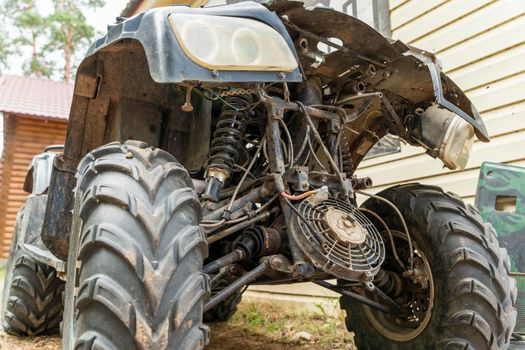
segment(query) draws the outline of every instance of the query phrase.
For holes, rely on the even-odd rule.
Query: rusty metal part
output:
[[[253,89],[250,89],[236,88],[237,89],[233,89],[222,91],[219,94],[220,97],[236,96],[240,95],[244,95],[257,94],[257,90]]]
[[[373,186],[373,182],[371,178],[370,177],[366,177],[360,178],[354,176],[351,180],[352,181],[352,185],[354,189],[355,190],[359,190],[371,188]]]
[[[190,85],[187,89],[186,94],[186,98],[184,104],[182,105],[181,110],[185,112],[192,112],[194,109],[191,103],[191,94],[193,87],[191,86]]]
[[[384,289],[376,288],[391,297],[394,297],[399,304],[402,305],[402,309],[392,314],[381,314],[370,308],[364,307],[363,310],[372,326],[382,334],[390,338],[399,341],[409,341],[423,332],[426,328],[432,316],[434,304],[435,292],[435,285],[432,271],[427,258],[415,241],[412,247],[409,246],[407,237],[401,232],[397,231],[392,231],[395,237],[398,241],[397,245],[404,260],[410,256],[407,250],[412,249],[417,252],[417,261],[413,266],[419,270],[416,274],[411,273],[405,276],[396,273],[392,274],[388,274],[382,278],[391,280],[386,284],[397,284],[392,290],[392,294],[388,294]],[[384,295],[378,294],[375,290],[375,298],[385,299]],[[399,292],[398,288],[402,288],[402,291],[396,299],[394,295]],[[411,323],[411,327],[399,326],[407,323]],[[402,283],[396,281],[398,277],[402,277]],[[374,283],[377,287],[380,281],[375,280]],[[417,276],[425,278],[412,278]]]
[[[261,261],[268,260],[271,268],[276,271],[282,272],[287,274],[291,274],[294,272],[293,267],[289,260],[284,256],[279,254],[280,255],[275,255],[268,257],[264,257]]]
[[[384,68],[385,64],[378,61],[362,55],[351,49],[347,47],[343,46],[337,44],[332,42],[326,38],[319,36],[309,31],[305,30],[291,22],[288,18],[283,18],[283,23],[287,26],[300,33],[305,37],[310,38],[327,45],[333,48],[352,55],[361,60],[370,63],[371,63]]]
[[[218,209],[217,209],[210,213],[204,215],[203,220],[217,220],[221,218],[226,210],[229,210],[232,213],[244,207],[245,203],[252,203],[256,202],[261,199],[261,187],[252,190],[242,197],[234,201],[232,206],[228,209],[229,204],[225,205]]]
[[[394,298],[401,295],[403,292],[403,288],[404,284],[400,274],[393,271],[389,271],[382,269],[380,269],[374,278],[374,285],[389,296]]]
[[[226,98],[214,132],[209,153],[206,180],[207,178],[208,185],[201,198],[218,203],[222,187],[241,158],[246,152],[245,146],[243,142],[243,134],[246,127],[246,121],[249,117],[249,113],[248,108],[252,102],[251,95],[244,95],[240,96],[230,96]]]
[[[373,300],[367,298],[357,293],[344,289],[325,281],[316,281],[315,283],[323,287],[333,291],[349,297],[361,303],[371,307],[385,313],[391,313],[395,311],[391,308],[385,305],[379,303]]]
[[[251,219],[230,227],[224,230],[219,232],[208,237],[208,243],[211,244],[219,240],[229,236],[252,225],[253,224],[261,221],[267,218],[276,213],[276,207],[270,211],[262,213]]]
[[[204,308],[204,312],[214,308],[222,301],[234,293],[239,289],[249,284],[256,279],[261,276],[268,270],[269,266],[269,261],[263,261],[262,263],[228,286],[215,295],[205,304]]]
[[[248,256],[244,249],[238,248],[216,260],[208,264],[203,267],[203,273],[210,275],[218,271],[222,268],[226,266],[245,259]]]
[[[210,281],[210,285],[212,289],[218,285],[228,274],[228,267],[223,267]]]
[[[329,232],[339,241],[345,244],[360,244],[364,242],[368,234],[364,227],[357,221],[346,213],[338,209],[330,207],[326,212],[323,219],[330,230]]]

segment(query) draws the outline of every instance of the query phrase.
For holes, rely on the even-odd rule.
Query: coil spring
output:
[[[341,143],[342,161],[342,168],[344,173],[350,178],[353,172],[353,163],[351,157],[351,152],[347,138],[343,136]]]
[[[211,143],[209,160],[208,161],[208,168],[216,168],[226,170],[229,174],[239,159],[240,152],[243,148],[243,134],[245,127],[245,122],[248,118],[249,113],[248,109],[251,104],[252,100],[250,95],[241,95],[237,96],[230,96],[225,98],[225,103],[218,121],[216,130],[213,135],[213,139]]]

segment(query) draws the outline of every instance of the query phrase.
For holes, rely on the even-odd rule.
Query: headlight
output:
[[[428,108],[420,115],[421,119],[422,140],[425,145],[427,145],[433,154],[442,160],[446,167],[453,169],[465,169],[470,155],[474,140],[474,130],[473,126],[462,118],[451,112],[446,109],[440,108],[435,104]]]
[[[273,28],[258,21],[244,18],[186,14],[171,14],[169,17],[170,23],[174,31],[178,42],[185,54],[193,61],[199,65],[209,69],[222,70],[265,70],[290,72],[297,68],[298,64],[292,52],[283,37]]]

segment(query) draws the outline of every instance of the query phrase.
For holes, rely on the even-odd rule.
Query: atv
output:
[[[493,228],[483,222],[478,212],[453,194],[433,186],[406,183],[372,194],[373,179],[358,176],[358,166],[373,146],[387,134],[421,148],[452,170],[465,168],[475,138],[485,142],[490,139],[478,112],[460,88],[441,72],[439,61],[432,54],[386,38],[354,17],[326,8],[305,8],[301,2],[275,1],[264,4],[249,2],[206,8],[176,6],[154,9],[109,26],[108,34],[94,43],[78,69],[66,141],[62,154],[50,149],[35,158],[24,185],[31,194],[19,213],[4,287],[3,326],[7,332],[19,335],[36,335],[55,331],[61,322],[63,349],[204,349],[209,342],[209,329],[204,323],[230,319],[247,286],[257,284],[287,284],[310,281],[341,295],[341,308],[347,312],[346,327],[354,333],[358,349],[506,349],[515,324],[516,282],[510,277],[508,252],[500,248]],[[369,198],[359,206],[358,198]]]

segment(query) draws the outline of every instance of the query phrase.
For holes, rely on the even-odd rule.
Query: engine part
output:
[[[203,273],[209,275],[214,273],[220,270],[221,268],[242,260],[246,259],[246,253],[244,249],[237,248],[231,252],[204,266],[203,269]]]
[[[259,226],[254,226],[246,229],[240,237],[235,241],[233,245],[236,249],[240,249],[244,250],[248,258],[265,256],[275,254],[280,250],[282,239],[281,235],[278,230]]]
[[[242,260],[274,254],[278,252],[281,246],[282,239],[279,231],[275,229],[262,227],[258,226],[254,226],[245,230],[233,244],[233,251],[210,263],[203,267],[203,272],[207,274],[215,273],[223,267]]]
[[[315,266],[337,277],[350,280],[370,279],[376,274],[385,258],[385,245],[377,229],[364,214],[360,213],[357,208],[345,201],[331,198],[330,199],[318,202],[304,200],[299,205],[292,221],[292,234],[299,245]]]
[[[247,285],[255,280],[262,275],[268,270],[269,266],[269,262],[266,260],[254,269],[250,271],[240,278],[225,288],[214,296],[205,304],[204,308],[204,312],[212,309],[218,305],[222,301],[234,293],[239,289]]]
[[[211,235],[208,239],[208,244],[211,244],[230,235],[239,231],[255,223],[263,220],[277,213],[279,209],[275,208],[260,214],[249,220],[244,221],[240,223],[230,227],[218,233]]]
[[[245,95],[241,96],[230,96],[225,98],[225,102],[211,142],[210,155],[208,160],[207,175],[207,187],[202,197],[218,203],[220,192],[225,182],[230,176],[234,166],[238,163],[241,153],[244,149],[243,134],[245,127],[245,122],[248,118],[248,108],[251,103],[251,95]]]

